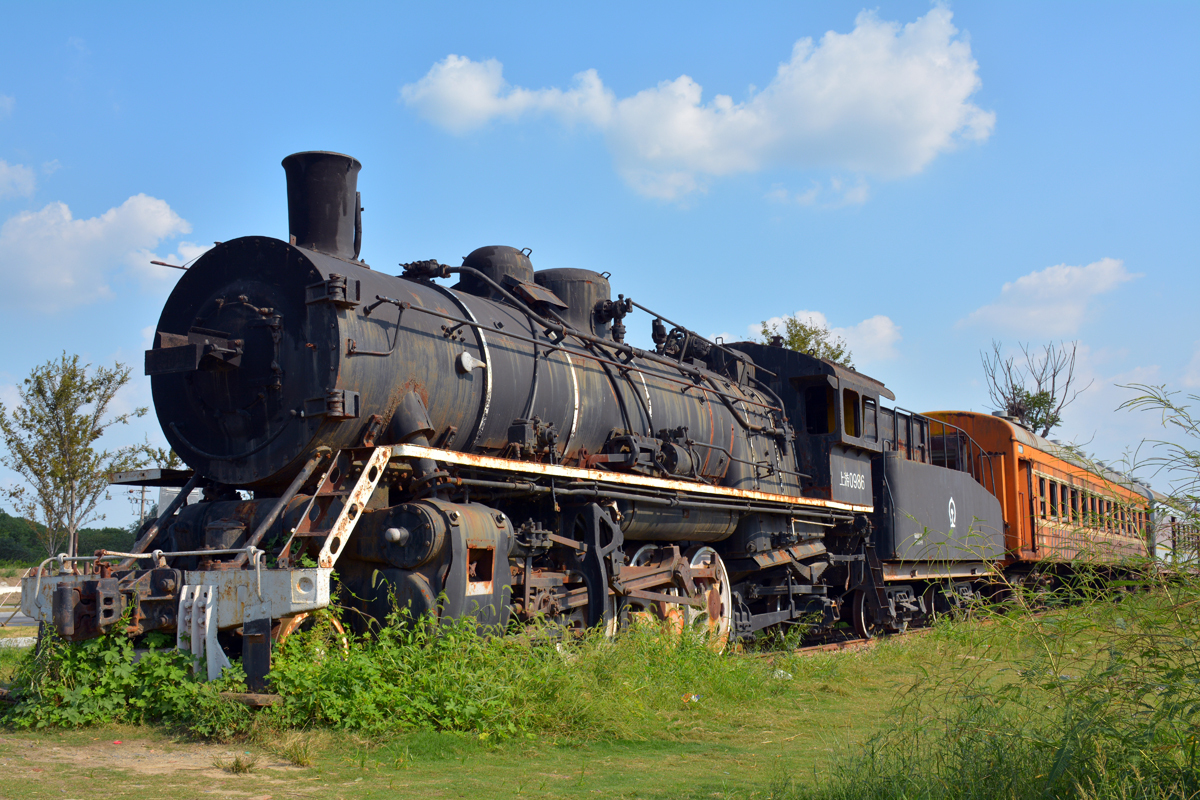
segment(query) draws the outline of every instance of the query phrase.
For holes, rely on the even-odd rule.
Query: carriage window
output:
[[[826,434],[835,431],[835,420],[834,389],[829,386],[810,386],[805,391],[805,421],[807,434]]]
[[[1046,498],[1047,490],[1045,478],[1039,477],[1038,482],[1039,512],[1039,516],[1043,519],[1045,519],[1047,515],[1047,509]]]
[[[1078,490],[1072,488],[1070,491],[1070,519],[1072,523],[1077,523],[1079,520],[1079,494]]]
[[[860,398],[859,393],[849,390],[843,390],[843,410],[844,432],[849,436],[860,437],[862,431],[860,415]]]
[[[875,400],[871,398],[863,398],[863,422],[864,438],[868,441],[872,442],[877,441],[877,404]]]
[[[1052,519],[1057,519],[1059,512],[1059,493],[1058,491],[1059,487],[1058,482],[1050,481],[1050,492],[1049,503],[1050,505],[1049,514]]]

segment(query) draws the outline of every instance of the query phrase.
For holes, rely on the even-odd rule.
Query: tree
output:
[[[1045,345],[1040,351],[1031,350],[1030,345],[1020,344],[1025,363],[1019,363],[1015,356],[1004,357],[1000,342],[993,340],[991,353],[981,352],[982,360],[990,398],[995,410],[1016,418],[1024,426],[1044,437],[1061,424],[1063,410],[1081,393],[1090,387],[1091,383],[1081,389],[1073,389],[1078,342]]]
[[[804,321],[792,316],[784,316],[783,321],[784,328],[781,333],[778,324],[762,323],[761,334],[764,343],[775,344],[816,357],[836,362],[848,367],[853,367],[852,355],[845,340],[833,334],[828,325],[818,324],[814,321]]]
[[[0,457],[0,463],[19,474],[27,485],[6,490],[17,511],[34,525],[40,541],[50,556],[66,542],[70,556],[77,553],[79,528],[103,516],[96,513],[97,504],[106,496],[109,473],[141,467],[144,462],[146,445],[133,445],[110,450],[96,450],[96,442],[112,427],[144,415],[148,409],[139,408],[127,413],[110,415],[110,406],[117,392],[130,381],[130,368],[118,363],[112,368],[99,367],[89,375],[90,364],[80,365],[79,356],[66,354],[34,368],[19,389],[21,404],[11,412],[0,402],[0,429],[7,452]]]

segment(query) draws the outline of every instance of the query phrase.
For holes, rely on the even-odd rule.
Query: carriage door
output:
[[[1034,490],[1034,479],[1031,460],[1027,459],[1019,459],[1019,466],[1017,486],[1019,490],[1018,497],[1017,517],[1019,524],[1019,528],[1025,528],[1028,532],[1026,536],[1018,534],[1021,545],[1021,550],[1028,550],[1036,553],[1037,549],[1036,535],[1038,514],[1037,505],[1037,496]],[[1021,480],[1021,471],[1024,471],[1024,481]]]

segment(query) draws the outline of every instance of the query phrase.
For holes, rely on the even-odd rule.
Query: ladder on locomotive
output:
[[[310,549],[310,543],[319,540],[320,550],[317,560],[317,567],[332,568],[338,559],[372,495],[381,481],[390,456],[390,447],[341,449],[332,460],[303,514],[280,553],[279,567],[292,568],[303,554]]]

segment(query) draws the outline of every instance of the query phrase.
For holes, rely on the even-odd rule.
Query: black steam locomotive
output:
[[[286,157],[290,240],[251,236],[220,243],[183,274],[164,308],[145,364],[163,434],[191,471],[140,475],[134,482],[179,484],[181,492],[117,565],[105,556],[26,582],[26,605],[70,640],[91,637],[123,620],[131,634],[171,629],[218,673],[237,635],[252,681],[266,674],[271,644],[304,613],[331,602],[331,574],[360,628],[384,618],[396,603],[448,618],[470,615],[486,626],[548,618],[568,628],[603,626],[613,632],[637,613],[704,628],[720,639],[748,637],[765,628],[806,619],[827,627],[845,618],[863,633],[898,629],[964,589],[1002,547],[1000,505],[985,488],[969,438],[950,426],[880,404],[895,397],[880,383],[845,367],[773,345],[714,343],[611,290],[608,275],[579,269],[533,270],[528,250],[483,246],[454,268],[430,260],[410,263],[395,277],[359,261],[362,226],[355,158],[310,151]],[[931,508],[957,507],[958,530],[931,517],[913,530],[896,503],[896,492],[929,494]],[[647,352],[625,343],[625,319],[637,309],[649,315],[655,349]]]

